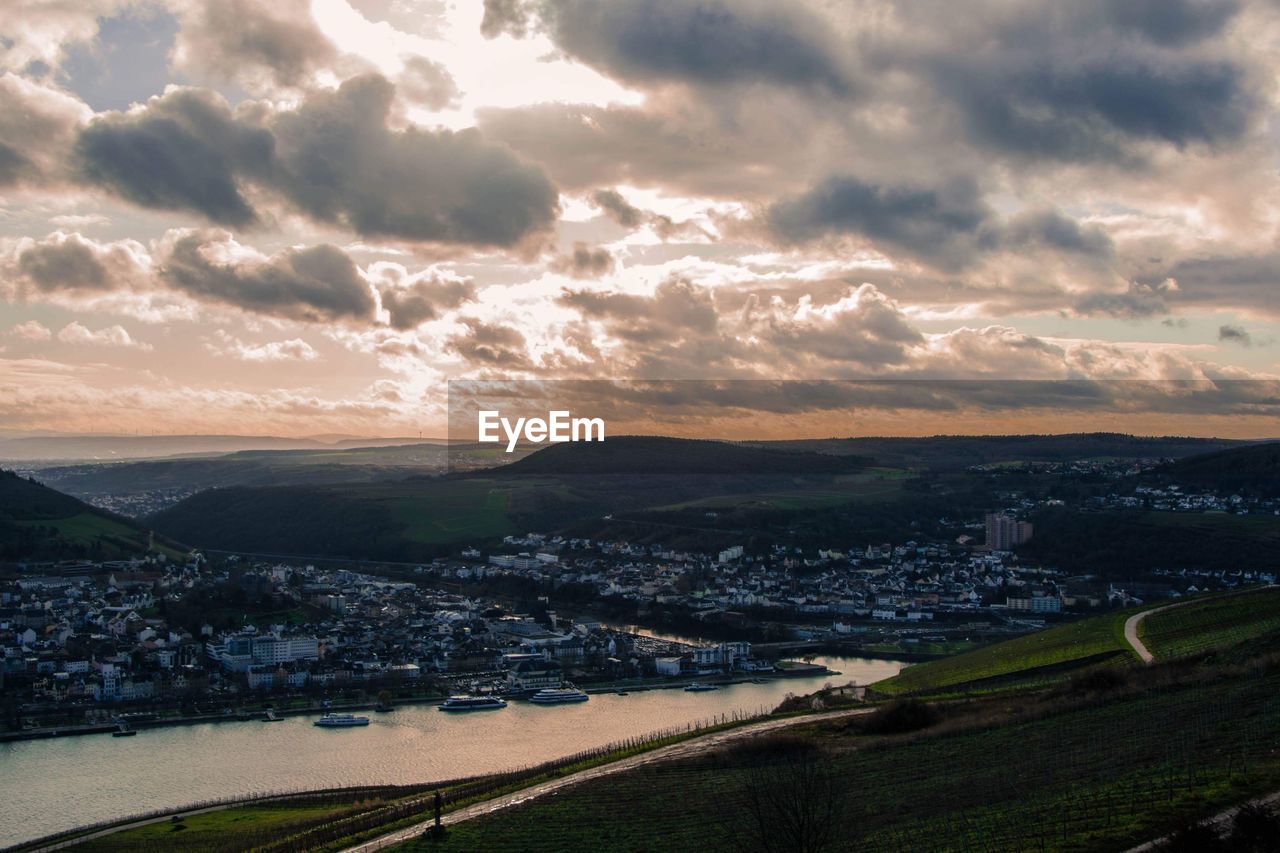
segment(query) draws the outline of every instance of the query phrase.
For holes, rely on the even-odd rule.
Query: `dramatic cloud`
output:
[[[298,111],[279,115],[273,123],[279,169],[275,185],[299,208],[318,220],[345,223],[361,234],[450,243],[511,246],[532,232],[548,228],[557,214],[557,192],[538,168],[518,161],[504,148],[486,143],[476,130],[427,132],[413,127],[399,133],[386,128],[394,89],[382,76],[370,75],[347,81],[337,92],[314,96]]]
[[[256,223],[258,215],[244,195],[238,179],[241,175],[269,179],[274,167],[274,140],[269,131],[235,119],[224,98],[208,90],[180,89],[150,100],[145,109],[122,113],[111,113],[96,119],[80,135],[76,147],[85,179],[140,206],[166,210],[192,210],[219,224],[242,227]]]
[[[16,255],[15,271],[20,282],[28,284],[37,292],[102,292],[128,287],[131,281],[144,272],[146,254],[140,245],[129,243],[101,245],[73,233],[58,232],[39,242],[27,241],[20,243]]]
[[[762,82],[790,86],[817,87],[843,95],[855,87],[846,49],[834,38],[822,19],[801,6],[758,0],[547,0],[533,5],[555,43],[569,55],[624,80],[643,82],[691,80],[706,83]],[[504,31],[521,36],[533,16],[528,3],[487,2],[483,31],[488,35]]]
[[[211,0],[195,4],[184,22],[174,52],[175,65],[190,74],[240,83],[253,91],[260,91],[269,83],[287,86],[300,86],[309,83],[316,71],[334,61],[338,54],[336,48],[320,31],[312,18],[307,0],[275,0],[270,4],[241,0]]]
[[[1106,292],[1090,294],[1079,301],[1075,307],[1082,314],[1104,314],[1126,319],[1138,319],[1165,314],[1170,311],[1169,298],[1177,294],[1179,289],[1174,279],[1167,279],[1155,285],[1149,285],[1138,282],[1130,282],[1126,291],[1121,293]]]
[[[406,59],[404,69],[396,80],[396,92],[406,100],[434,110],[441,110],[451,106],[455,106],[460,94],[456,81],[444,66],[425,57],[413,56]]]
[[[1253,346],[1253,339],[1250,333],[1242,327],[1237,325],[1226,324],[1219,327],[1218,332],[1218,340],[1224,342],[1237,344],[1247,348]]]
[[[550,267],[553,271],[562,272],[574,278],[598,278],[607,274],[614,269],[615,259],[609,251],[603,248],[593,248],[581,242],[574,244],[573,251],[566,255],[559,256],[551,262]]]
[[[424,322],[438,318],[442,311],[453,309],[475,298],[475,287],[473,281],[450,279],[429,274],[410,277],[403,268],[396,265],[385,265],[378,270],[377,287],[383,309],[388,313],[389,323],[393,328],[404,330],[416,328]]]
[[[881,186],[849,176],[835,176],[800,194],[775,203],[767,210],[766,223],[776,236],[787,242],[802,242],[830,235],[853,234],[863,236],[883,250],[904,252],[945,267],[963,267],[981,252],[1041,248],[1088,255],[1110,255],[1113,246],[1106,232],[1096,227],[1085,227],[1052,209],[1021,213],[1003,222],[970,181],[957,181],[935,188],[912,186]]]
[[[697,421],[698,397],[772,412],[838,412],[856,400],[812,379],[1107,378],[1218,383],[1280,373],[1271,344],[1280,337],[1277,140],[1280,7],[1268,0],[966,0],[518,0],[465,4],[434,0],[163,0],[152,2],[11,0],[0,33],[0,330],[0,426],[36,420],[45,429],[173,427],[198,410],[201,429],[394,432],[423,428],[450,378],[491,377],[753,379],[754,388],[652,388],[650,414]],[[1082,393],[1107,429],[1132,398],[1051,384],[955,392],[903,382],[855,399],[915,411],[1006,410],[1017,398],[1066,409]],[[1185,411],[1273,411],[1264,398],[1220,389],[1212,395],[1153,393],[1139,405]],[[272,379],[307,392],[269,391]],[[855,421],[825,422],[822,435]],[[146,344],[165,358],[140,358]]]
[[[180,236],[173,243],[159,269],[159,276],[171,286],[198,298],[232,305],[247,311],[311,322],[371,318],[375,305],[371,289],[352,260],[342,250],[330,245],[320,245],[304,249],[289,249],[269,257],[245,255],[228,234],[195,232]]]
[[[413,127],[400,131],[388,128],[394,88],[378,74],[349,79],[335,92],[313,94],[298,109],[267,116],[233,113],[224,99],[206,90],[180,89],[150,100],[144,109],[100,117],[82,132],[77,146],[85,178],[143,207],[194,211],[219,224],[241,227],[255,224],[261,217],[246,195],[250,185],[287,200],[291,207],[321,222],[347,226],[363,236],[507,247],[551,225],[558,207],[557,192],[539,168],[520,162],[504,148],[485,142],[477,131],[428,131]]]
[[[0,78],[0,189],[8,186],[46,183],[60,178],[66,169],[65,161],[79,123],[87,117],[88,108],[65,94],[39,85],[11,73],[5,73]]]
[[[474,318],[461,318],[465,331],[448,339],[449,348],[465,359],[480,366],[507,369],[522,369],[529,366],[529,360],[526,354],[526,338],[515,328],[498,324],[490,324]]]
[[[618,192],[612,189],[601,189],[591,194],[591,201],[619,224],[627,228],[636,228],[645,220],[645,212],[632,205]]]

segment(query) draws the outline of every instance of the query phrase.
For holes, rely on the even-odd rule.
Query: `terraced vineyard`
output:
[[[1083,667],[1130,662],[1136,658],[1123,635],[1124,620],[1135,611],[1129,610],[1086,619],[981,648],[953,657],[909,667],[894,677],[875,684],[873,689],[888,694],[955,692],[1029,686],[1036,682],[1047,684],[1064,679]]]
[[[993,727],[979,722],[952,732],[875,739],[838,724],[814,725],[807,734],[838,786],[840,801],[833,849],[896,850],[991,850],[1118,849],[1167,831],[1178,813],[1202,814],[1280,784],[1280,758],[1269,748],[1280,736],[1280,673],[1207,682],[1187,681],[1178,686],[1069,704],[1065,710]],[[551,797],[454,826],[445,842],[417,840],[406,849],[452,851],[594,850],[609,851],[735,850],[733,833],[742,827],[756,783],[743,755],[730,753],[641,769],[576,786]]]
[[[1280,631],[1280,588],[1273,587],[1235,594],[1208,597],[1201,601],[1191,601],[1147,617],[1139,624],[1139,637],[1157,659],[1172,659],[1226,648],[1257,639],[1272,632]]]

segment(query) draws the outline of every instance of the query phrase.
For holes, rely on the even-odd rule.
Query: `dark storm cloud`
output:
[[[296,112],[280,114],[272,123],[279,165],[275,184],[296,206],[320,221],[345,222],[360,234],[439,242],[508,246],[554,222],[558,209],[558,193],[539,168],[519,161],[505,148],[487,143],[477,131],[426,131],[413,127],[399,133],[386,128],[394,91],[385,79],[375,74],[349,79],[337,92],[315,95]]]
[[[378,288],[383,308],[389,313],[389,325],[400,330],[412,329],[429,320],[437,318],[442,310],[451,309],[474,299],[476,291],[474,283],[470,280],[460,281],[430,277],[415,280],[406,284],[380,284]]]
[[[1152,275],[1155,280],[1176,282],[1178,303],[1197,306],[1222,306],[1245,309],[1273,316],[1280,315],[1280,252],[1271,251],[1254,254],[1226,254],[1187,258],[1170,264]]]
[[[622,79],[641,82],[688,81],[711,84],[761,82],[800,87],[814,86],[845,95],[855,87],[847,61],[847,50],[832,35],[825,22],[800,5],[761,0],[548,0],[539,4],[540,16],[557,46],[575,58]]]
[[[22,153],[6,143],[0,142],[0,186],[15,184],[24,176],[32,171],[32,164]]]
[[[1251,334],[1241,326],[1235,325],[1228,324],[1219,326],[1218,335],[1218,340],[1222,342],[1233,343],[1240,345],[1247,348],[1253,346],[1253,340]]]
[[[375,305],[372,293],[353,262],[340,248],[325,244],[303,249],[289,249],[263,260],[222,261],[214,258],[216,244],[227,239],[226,235],[191,233],[177,239],[160,265],[159,276],[169,286],[201,299],[228,304],[252,312],[311,322],[348,319],[363,320],[371,318]]]
[[[1091,0],[1059,4],[1032,2],[995,3],[975,0],[961,20],[949,14],[955,7],[935,0],[905,0],[894,7],[904,20],[903,32],[874,46],[879,59],[920,80],[957,109],[975,142],[1021,157],[1073,161],[1137,161],[1143,157],[1134,144],[1159,143],[1177,147],[1222,145],[1242,137],[1260,100],[1247,57],[1224,47],[1217,38],[1240,5],[1232,0]]]
[[[775,234],[786,241],[801,242],[832,234],[859,234],[894,247],[950,265],[962,264],[972,250],[972,241],[994,215],[971,182],[959,181],[938,189],[901,186],[881,186],[848,176],[836,176],[817,184],[804,193],[777,202],[767,210],[767,223]]]
[[[1114,244],[1104,230],[1096,226],[1086,226],[1054,209],[1026,210],[1006,219],[997,216],[971,180],[954,180],[937,187],[873,184],[852,176],[838,175],[816,183],[805,192],[775,202],[765,212],[765,223],[775,237],[786,243],[800,243],[832,235],[861,235],[888,252],[901,251],[942,268],[963,268],[982,253],[1039,249],[1102,258],[1111,256]]]
[[[221,225],[247,226],[259,218],[240,188],[238,177],[268,178],[274,162],[274,141],[269,131],[234,118],[224,98],[206,90],[180,89],[150,100],[145,110],[132,113],[110,113],[92,122],[80,134],[75,149],[84,179],[143,207],[171,210],[192,210]]]
[[[597,278],[612,271],[615,264],[614,258],[606,248],[593,248],[583,243],[575,243],[572,252],[555,258],[549,265],[552,270],[564,273],[575,278]]]
[[[1219,33],[1227,22],[1239,12],[1241,4],[1235,0],[1077,0],[1077,2],[1062,5],[1061,9],[1068,15],[1091,25],[1095,23],[1108,24],[1122,31],[1134,32],[1158,44],[1176,46],[1194,42]]]
[[[1128,146],[1131,141],[1165,142],[1179,148],[1197,144],[1213,145],[1237,139],[1245,132],[1255,105],[1243,70],[1232,63],[1216,61],[1160,61],[1110,52],[1101,57],[1083,57],[1069,64],[1049,57],[1031,56],[1012,57],[986,64],[964,54],[937,61],[935,76],[938,89],[960,107],[971,130],[983,142],[1022,156],[1083,161],[1108,159],[1123,160],[1133,155]]]
[[[1003,229],[1000,240],[1003,246],[1014,249],[1043,247],[1076,254],[1097,257],[1110,257],[1114,252],[1113,241],[1104,229],[1096,225],[1082,225],[1076,220],[1052,209],[1023,212],[1011,217]]]
[[[149,102],[145,111],[101,117],[82,132],[77,147],[86,179],[145,207],[194,210],[216,223],[239,226],[253,224],[259,216],[245,196],[242,185],[254,185],[287,199],[294,207],[317,221],[346,225],[361,235],[447,243],[508,246],[553,223],[558,210],[558,193],[539,168],[517,160],[506,148],[486,142],[477,131],[390,130],[388,121],[395,88],[379,74],[349,79],[335,92],[313,94],[299,109],[263,119],[247,114],[233,114],[223,99],[205,90],[177,90]]]

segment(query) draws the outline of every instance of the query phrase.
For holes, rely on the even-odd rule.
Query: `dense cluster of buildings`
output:
[[[1164,579],[1112,583],[1021,563],[1011,550],[1033,535],[1025,516],[1053,499],[1032,500],[1016,492],[998,494],[1005,508],[975,522],[949,522],[950,538],[808,549],[778,545],[757,552],[741,543],[703,553],[648,544],[532,533],[404,570],[396,577],[340,569],[242,563],[232,558],[212,567],[199,554],[182,563],[157,557],[123,562],[20,566],[0,587],[0,696],[29,703],[198,702],[255,692],[412,684],[522,691],[573,681],[688,675],[767,668],[744,642],[684,645],[609,628],[584,615],[600,602],[643,618],[654,611],[680,615],[697,634],[752,636],[769,628],[769,638],[888,645],[1025,630],[1061,613],[1247,583],[1274,582],[1274,575],[1248,567],[1211,576],[1168,570]],[[1272,502],[1144,487],[1089,500],[1089,505],[1206,511],[1280,511]],[[542,600],[534,616],[511,613],[480,590],[537,589]]]

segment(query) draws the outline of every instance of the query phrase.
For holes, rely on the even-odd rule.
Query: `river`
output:
[[[897,673],[901,662],[818,656],[814,659],[843,675],[771,680],[727,686],[715,692],[689,693],[676,689],[640,691],[624,696],[597,694],[579,705],[539,706],[514,701],[504,710],[447,715],[431,705],[402,706],[391,714],[373,714],[367,728],[325,730],[312,726],[312,717],[297,716],[273,723],[250,721],[143,729],[133,738],[115,738],[102,734],[0,744],[0,846],[7,846],[55,832],[146,811],[213,799],[277,791],[373,784],[407,784],[515,769],[658,730],[705,721],[722,714],[757,712],[775,707],[788,693],[813,692],[826,682],[867,684]]]

